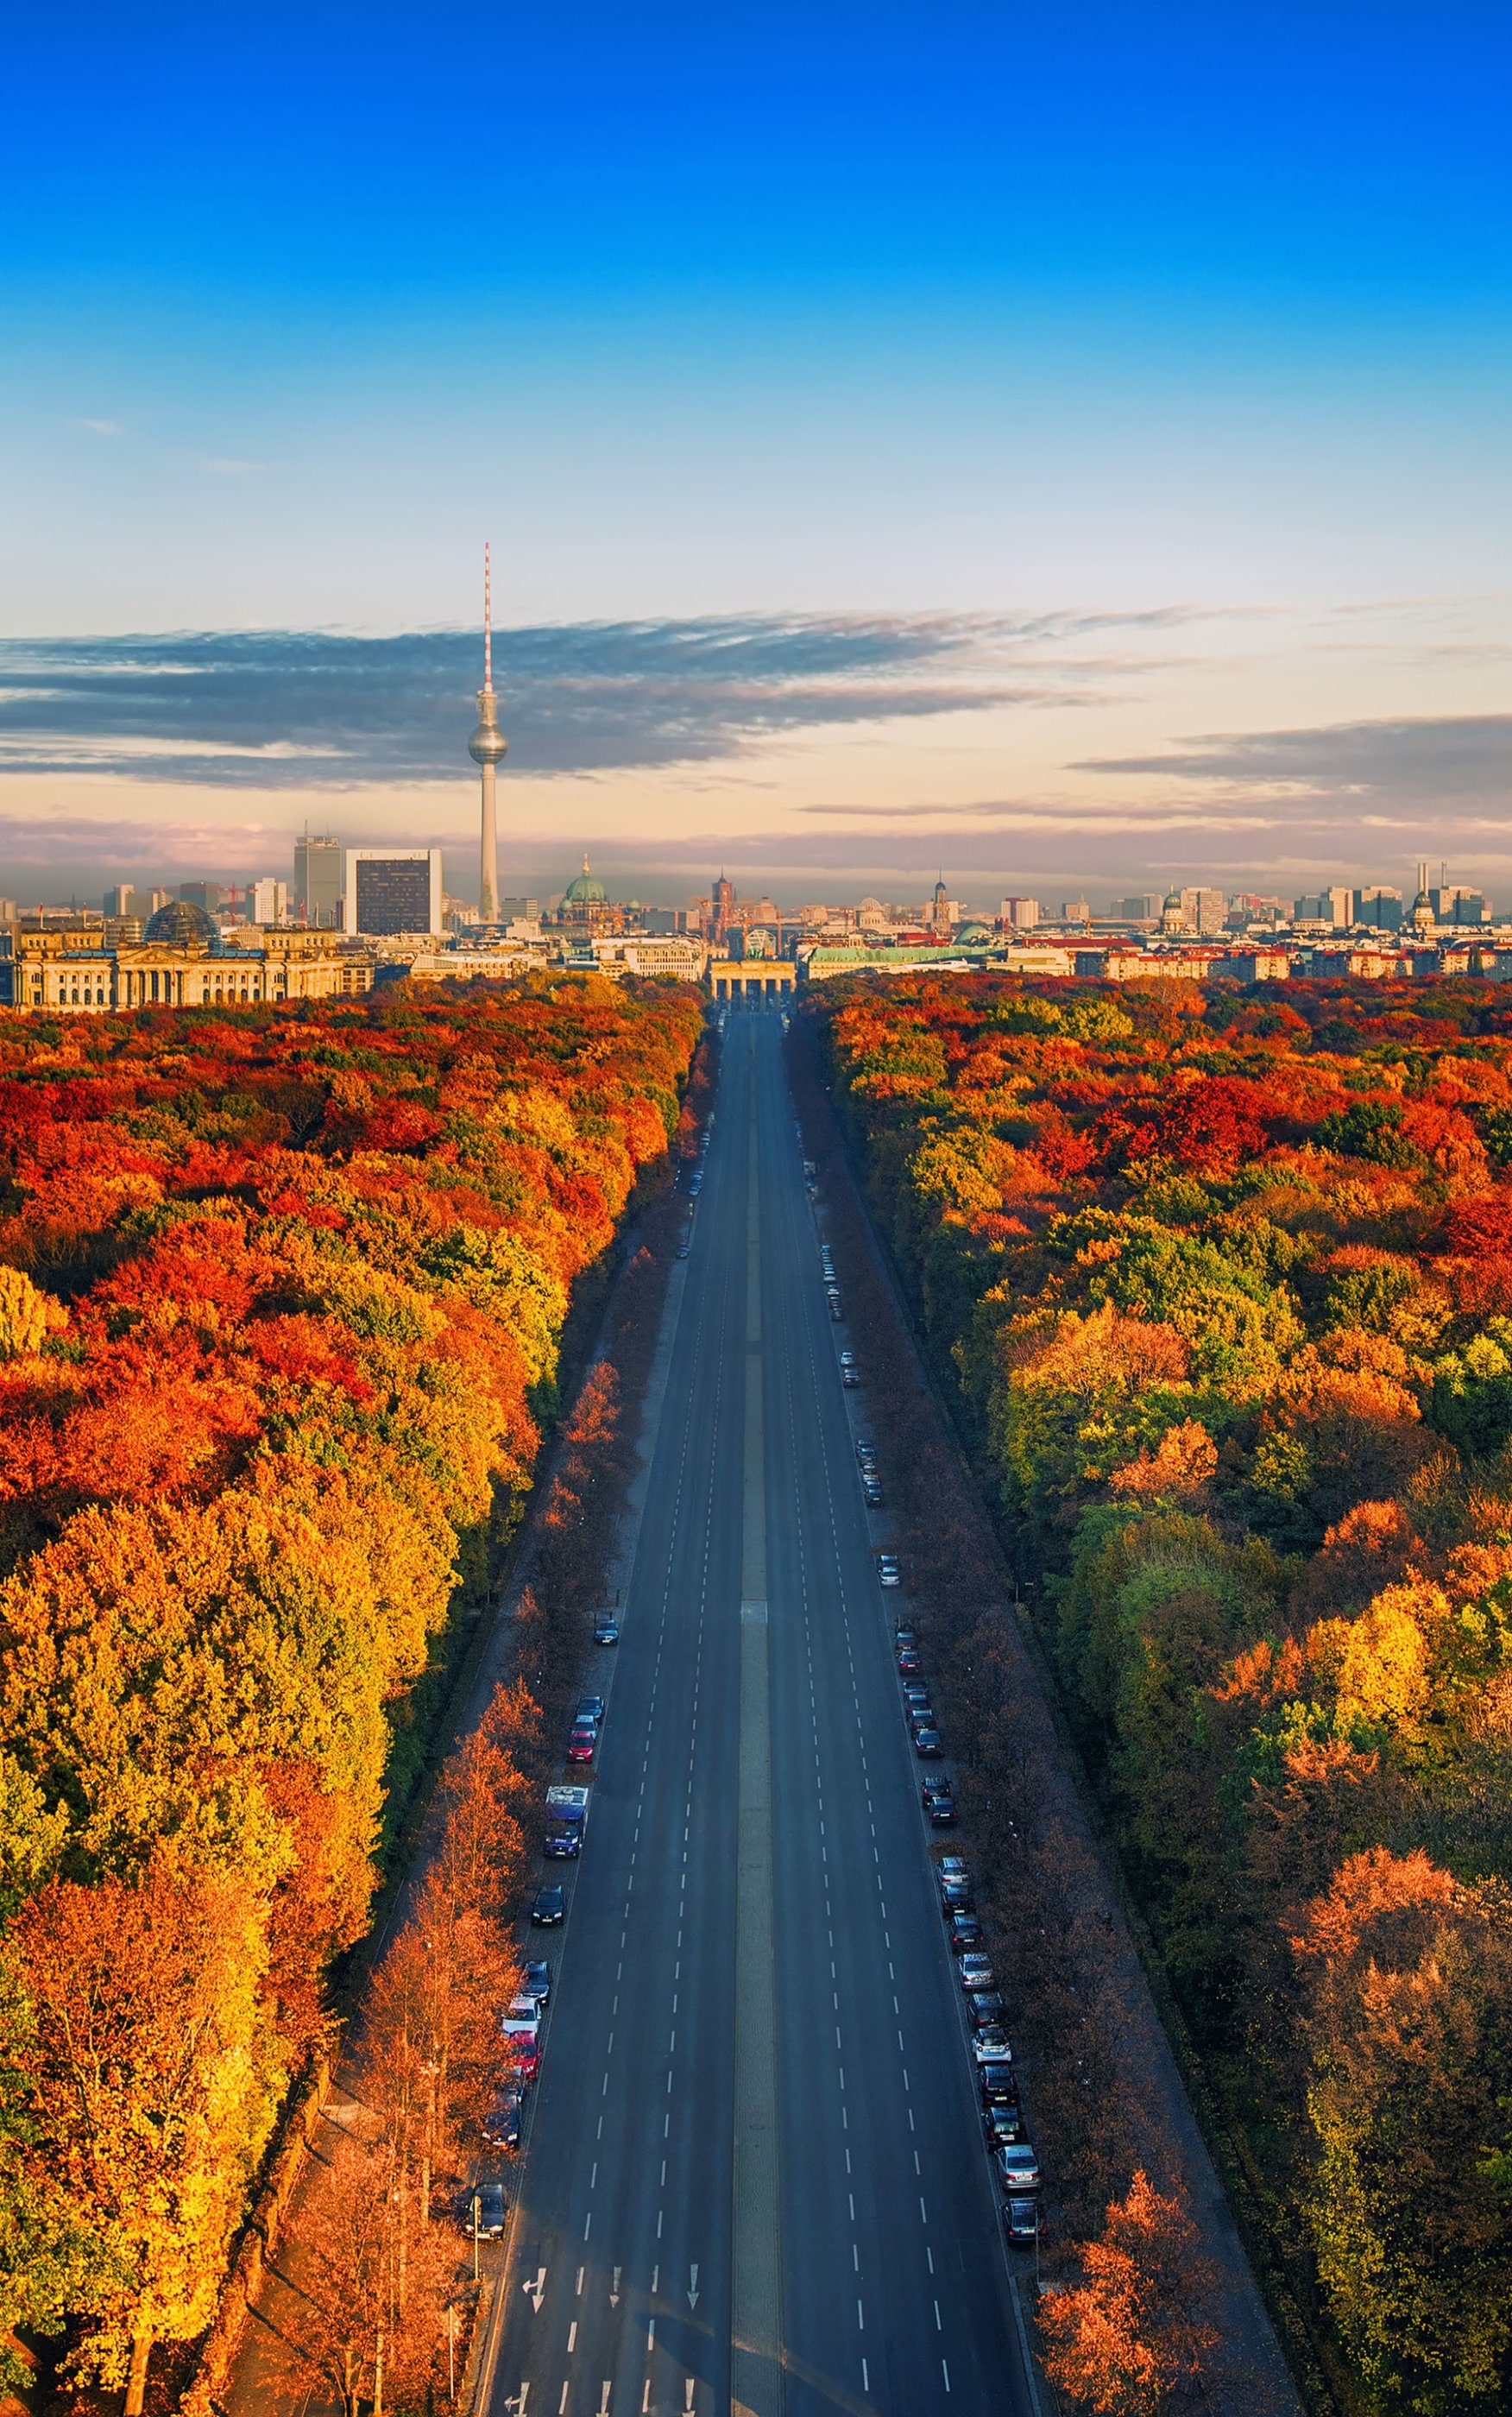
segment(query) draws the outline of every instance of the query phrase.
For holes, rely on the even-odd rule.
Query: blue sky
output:
[[[528,633],[559,630],[551,679],[571,679],[586,626],[653,627],[657,643],[620,654],[626,744],[614,763],[612,687],[594,699],[611,737],[582,763],[531,758],[528,734],[563,715],[520,699],[513,835],[523,878],[589,842],[611,871],[676,890],[699,848],[726,839],[774,879],[913,874],[897,834],[915,807],[944,817],[963,886],[1076,878],[1090,845],[1116,880],[1156,877],[1167,851],[1284,889],[1366,854],[1376,875],[1437,841],[1512,900],[1495,740],[1510,660],[1512,153],[1504,136],[1512,20],[1490,5],[843,7],[497,9],[254,6],[233,22],[199,8],[17,12],[0,93],[0,633],[18,639],[126,631],[425,632],[469,617],[481,537],[498,548],[500,616],[522,630],[521,680],[543,661]],[[90,823],[184,856],[268,846],[310,809],[352,829],[466,829],[466,759],[450,779],[417,734],[408,791],[382,746],[348,760],[337,796],[280,645],[261,653],[260,732],[298,706],[311,779],[269,783],[262,826],[246,823],[256,762],[216,755],[224,729],[161,723],[189,772],[166,783],[140,716],[78,748],[77,704],[32,677],[0,743],[0,796],[20,866],[44,868],[47,823]],[[776,715],[688,709],[688,751],[644,738],[678,727],[657,647],[672,630],[696,652],[719,616],[829,628],[834,677],[850,680],[855,621],[907,620],[895,721],[869,663],[866,709],[850,718],[804,674]],[[959,713],[916,706],[940,616],[976,616]],[[1182,646],[1126,642],[1094,679],[1073,621],[1181,615]],[[1022,631],[1060,616],[1051,671],[1025,677]],[[1266,808],[1303,793],[1329,801],[1314,825]],[[1380,788],[1338,778],[1344,759],[1381,763]],[[1047,862],[1017,808],[1064,835]],[[1474,816],[1463,820],[1465,745],[1480,766]],[[196,782],[194,839],[175,837]]]

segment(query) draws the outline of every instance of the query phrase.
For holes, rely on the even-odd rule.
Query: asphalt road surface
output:
[[[724,1069],[688,1261],[674,1271],[671,1369],[618,1649],[596,1657],[599,1687],[612,1677],[583,1853],[571,1874],[567,1929],[535,1934],[556,1968],[545,2053],[517,2185],[507,2273],[481,2364],[483,2407],[537,2417],[727,2416],[822,2417],[822,2412],[1018,2412],[1031,2409],[951,1959],[944,1937],[889,1642],[903,1597],[880,1590],[854,1450],[869,1397],[840,1389],[837,1351],[868,1339],[828,1316],[775,1011],[734,1011],[726,1024]]]

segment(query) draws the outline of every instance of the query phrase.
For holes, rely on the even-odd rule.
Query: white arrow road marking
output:
[[[612,2271],[612,2278],[610,2301],[612,2307],[617,2307],[619,2295],[619,2287],[622,2271],[621,2267],[615,2266]]]
[[[685,2383],[685,2410],[691,2412],[693,2406],[695,2383],[693,2379],[686,2379]]]
[[[607,2379],[601,2383],[601,2398],[599,2417],[607,2417],[611,2390],[611,2382]]]
[[[696,2310],[699,2294],[697,2287],[699,2268],[694,2262],[690,2267],[690,2284],[688,2295],[691,2308]]]
[[[538,2314],[543,2299],[547,2270],[542,2266],[534,2280],[524,2282],[522,2287],[526,2296],[531,2299],[535,2313]]]

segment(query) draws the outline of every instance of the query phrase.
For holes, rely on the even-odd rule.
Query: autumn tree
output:
[[[258,2042],[257,1988],[263,1953],[258,1901],[242,1881],[182,1873],[161,1853],[138,1883],[51,1881],[19,1913],[12,1933],[23,2015],[14,2055],[33,2131],[26,2155],[35,2175],[60,2184],[75,2224],[106,2247],[97,2277],[94,2322],[78,2359],[81,2371],[124,2391],[127,2417],[142,2411],[153,2342],[191,2337],[208,2322],[219,2264],[250,2166],[272,2117],[280,2076]]]
[[[1037,2318],[1046,2346],[1046,2367],[1054,2384],[1077,2405],[1106,2417],[1147,2417],[1190,2399],[1202,2386],[1219,2338],[1207,2312],[1217,2288],[1217,2271],[1199,2254],[1197,2232],[1180,2194],[1158,2192],[1142,2168],[1123,2199],[1110,2203],[1102,2234],[1081,2248],[1081,2281],[1040,2299]]]
[[[446,2380],[446,2311],[457,2281],[455,2247],[438,2231],[416,2224],[411,2205],[415,2185],[391,2142],[339,2141],[309,2201],[298,2297],[289,2326],[294,2359],[339,2398],[343,2417],[430,2409]]]

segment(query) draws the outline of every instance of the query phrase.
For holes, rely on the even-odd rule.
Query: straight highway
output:
[[[483,2349],[480,2406],[537,2417],[739,2417],[1031,2410],[973,2082],[889,1646],[894,1595],[880,1593],[848,1413],[836,1354],[842,1338],[865,1360],[866,1338],[830,1322],[781,1059],[779,1014],[733,1011],[690,1254],[669,1293],[672,1355],[618,1648],[597,1658],[612,1676],[583,1852],[572,1873],[567,1930],[535,1934],[556,1965],[545,2054],[522,2162],[502,2299]]]

